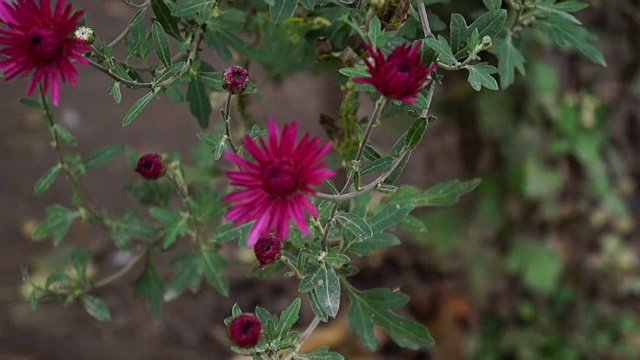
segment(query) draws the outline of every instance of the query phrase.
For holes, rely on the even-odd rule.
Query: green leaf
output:
[[[34,188],[34,192],[37,196],[41,194],[50,188],[50,186],[54,183],[58,176],[62,166],[58,163],[46,171],[42,176],[36,183]]]
[[[33,234],[33,240],[41,240],[49,236],[53,236],[53,243],[57,246],[65,236],[74,220],[80,215],[78,211],[68,209],[59,205],[55,205],[47,207],[47,219],[39,225]]]
[[[136,298],[140,297],[145,299],[148,305],[151,316],[153,320],[158,321],[161,319],[164,283],[158,274],[150,259],[147,260],[143,271],[137,279],[135,283],[134,291],[134,295]]]
[[[522,275],[525,284],[532,289],[547,294],[551,293],[555,288],[558,282],[562,269],[561,261],[556,251],[549,247],[539,240],[533,239],[522,239],[515,242],[511,248],[507,257],[507,268],[512,272],[518,273]]]
[[[33,107],[38,109],[42,109],[42,103],[39,101],[26,98],[20,98],[19,101],[22,104],[26,106]]]
[[[167,33],[172,36],[178,40],[181,40],[182,36],[181,35],[178,27],[179,19],[171,15],[171,11],[167,4],[164,0],[151,0],[151,6],[155,16],[155,20],[159,22]]]
[[[187,216],[185,216],[179,212],[172,212],[164,208],[150,208],[149,213],[155,218],[161,221],[165,226],[165,236],[163,240],[162,247],[163,249],[167,249],[173,246],[176,242],[177,236],[184,236],[188,230],[187,223]]]
[[[414,200],[417,207],[432,206],[447,206],[452,205],[458,202],[461,196],[466,194],[472,191],[479,186],[481,179],[476,179],[460,182],[462,181],[456,179],[451,181],[444,182],[437,184],[430,188],[420,195],[415,198]]]
[[[379,18],[375,15],[371,20],[369,26],[369,37],[371,46],[376,47],[378,47],[378,38],[382,32],[381,25]]]
[[[77,146],[77,141],[73,134],[67,129],[63,126],[59,124],[55,124],[53,128],[53,129],[63,142],[68,145],[73,146]]]
[[[311,291],[307,293],[310,305],[314,314],[324,322],[328,322],[328,315],[320,305],[317,294],[315,291]]]
[[[300,298],[296,298],[282,313],[279,320],[275,330],[276,338],[280,338],[284,336],[291,328],[295,324],[299,317],[299,313],[301,304]]]
[[[500,38],[494,39],[493,44],[490,50],[497,56],[499,61],[498,66],[498,71],[500,78],[500,88],[505,89],[515,82],[515,72],[516,68],[523,76],[525,74],[525,70],[524,66],[525,60],[520,51],[514,46],[512,36],[508,36],[505,38]]]
[[[373,234],[372,230],[368,223],[360,217],[352,213],[342,212],[344,211],[340,211],[336,214],[335,218],[346,230],[350,232],[358,238],[362,238],[365,239],[370,238]]]
[[[340,281],[333,267],[325,262],[321,267],[321,277],[317,287],[314,290],[317,296],[319,305],[328,316],[335,318],[338,312],[340,304],[340,295],[341,291],[340,286]]]
[[[215,91],[225,91],[222,86],[221,80],[222,74],[221,72],[209,72],[199,71],[196,75],[198,79],[202,81],[206,86]]]
[[[379,233],[388,228],[395,225],[401,221],[412,211],[415,206],[411,201],[399,203],[387,202],[376,208],[376,213],[367,220],[368,223],[374,233]]]
[[[189,84],[187,92],[187,100],[189,103],[191,112],[196,118],[201,128],[206,129],[209,124],[209,120],[212,110],[211,106],[204,83],[194,77]]]
[[[85,278],[87,266],[91,260],[91,253],[83,249],[77,248],[73,248],[70,256],[72,265],[77,275],[81,278]]]
[[[114,220],[111,224],[111,235],[114,240],[115,245],[121,250],[124,251],[130,250],[131,244],[130,240],[133,239],[147,240],[154,236],[158,233],[158,230],[146,222],[140,219],[136,211],[129,211],[119,218]]]
[[[305,9],[309,10],[313,10],[316,5],[317,0],[299,0],[300,5],[302,5]]]
[[[543,1],[535,4],[535,8],[540,12],[542,16],[549,15],[554,15],[563,18],[568,21],[577,25],[582,24],[579,20],[565,10],[563,9],[567,7],[557,6],[565,3],[563,2],[554,5],[554,1]],[[589,6],[586,4],[582,4],[586,7]]]
[[[277,24],[285,21],[290,18],[293,14],[296,8],[298,1],[296,0],[274,0],[273,4],[270,8],[270,13],[272,21]]]
[[[203,271],[208,283],[216,289],[221,294],[225,296],[229,296],[229,282],[224,272],[227,265],[227,262],[214,250],[201,250],[201,255],[203,266]]]
[[[507,11],[503,9],[499,9],[484,13],[475,20],[468,28],[467,33],[467,37],[470,36],[477,28],[479,37],[481,40],[484,36],[488,36],[493,39],[497,37],[500,32],[504,29],[507,15]]]
[[[194,19],[197,15],[202,14],[208,10],[212,4],[212,0],[187,0],[184,2],[177,3],[172,6],[171,13],[174,16],[178,18],[184,18],[188,20]]]
[[[294,360],[342,360],[345,358],[340,354],[335,352],[329,351],[329,347],[321,347],[309,353],[301,354],[295,354],[293,357]]]
[[[114,144],[105,147],[89,155],[83,162],[84,167],[85,171],[97,168],[105,164],[114,158],[126,149],[126,144]]]
[[[205,133],[199,133],[197,136],[209,149],[212,154],[213,152],[213,157],[216,161],[220,159],[223,153],[227,148],[227,142],[225,138],[219,139],[215,137],[211,134]]]
[[[469,72],[468,81],[474,90],[480,91],[481,87],[484,87],[490,90],[498,90],[498,85],[495,79],[490,75],[499,71],[494,67],[485,63],[481,63],[479,64],[471,65],[467,65],[466,68]]]
[[[114,81],[109,88],[108,87],[107,93],[113,96],[114,100],[118,105],[121,101],[122,96],[121,95],[120,82],[116,81]]]
[[[411,155],[412,151],[407,151],[404,155],[400,162],[396,167],[392,173],[384,180],[384,185],[391,185],[399,178],[408,162],[409,159]]]
[[[436,38],[430,37],[426,39],[425,44],[429,47],[436,51],[438,55],[438,60],[443,62],[448,65],[452,66],[456,64],[457,60],[452,51],[446,39],[439,34],[437,41]]]
[[[133,104],[131,108],[127,113],[123,119],[122,126],[126,126],[135,120],[144,108],[148,105],[151,100],[155,95],[156,91],[152,89],[152,91],[146,94]]]
[[[541,30],[545,32],[551,39],[555,43],[559,46],[575,49],[579,51],[593,62],[606,67],[606,62],[601,52],[591,44],[595,41],[596,37],[583,27],[561,16],[556,15],[552,13],[543,20],[541,20],[539,25]]]
[[[389,156],[385,156],[372,161],[361,168],[359,172],[362,176],[372,173],[381,172],[388,169],[393,162],[394,158]]]
[[[500,8],[502,4],[502,0],[483,0],[483,3],[488,10],[495,10],[500,9]]]
[[[152,25],[152,30],[151,32],[155,47],[156,53],[165,67],[169,67],[171,64],[171,56],[167,36],[163,27],[158,21],[154,21]]]
[[[347,250],[352,253],[362,256],[367,255],[371,255],[373,251],[393,246],[400,245],[400,241],[398,237],[392,234],[382,233],[375,233],[371,238],[364,240],[359,239],[349,244]]]
[[[366,67],[365,66],[357,65],[359,66],[342,68],[338,70],[339,73],[348,77],[370,77],[370,75]]]
[[[410,128],[407,132],[405,139],[405,145],[407,149],[412,150],[419,144],[427,128],[428,123],[427,118],[421,117],[416,119]]]
[[[165,88],[165,91],[171,91],[169,86],[176,83],[169,80],[178,75],[182,70],[186,62],[182,61],[172,64],[161,73],[153,79],[152,85],[154,88],[161,87]],[[171,98],[171,95],[168,93],[167,95]],[[177,102],[182,102],[183,101],[178,101],[171,99]],[[169,82],[166,85],[165,82]]]
[[[210,239],[212,241],[216,243],[222,243],[230,241],[237,239],[241,239],[246,238],[251,227],[252,227],[253,223],[247,223],[237,226],[236,226],[231,222],[227,222],[222,225],[215,230]]]
[[[382,327],[399,346],[413,350],[417,350],[421,348],[429,348],[435,344],[426,328],[416,321],[402,317],[391,311],[391,309],[403,306],[407,303],[408,297],[401,293],[379,288],[366,291],[360,291],[352,287],[348,287],[350,306],[348,317],[351,329],[357,333],[363,341],[373,352],[377,347],[377,341],[374,330],[374,324]]]
[[[84,309],[94,318],[100,321],[111,321],[111,315],[109,310],[106,304],[100,299],[90,295],[83,295],[80,299]]]
[[[461,56],[461,51],[465,49],[468,36],[468,28],[466,22],[464,18],[461,14],[455,13],[451,15],[450,26],[450,37],[451,49],[452,53],[457,56]]]

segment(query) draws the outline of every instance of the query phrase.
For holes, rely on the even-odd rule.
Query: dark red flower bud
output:
[[[231,340],[239,347],[248,348],[254,347],[258,342],[261,331],[261,322],[254,316],[250,314],[242,314],[231,321],[228,329]]]
[[[249,78],[248,72],[243,68],[239,66],[233,66],[224,70],[222,77],[222,87],[228,92],[232,94],[239,94],[243,93],[248,84]]]
[[[149,180],[155,180],[164,175],[166,169],[165,168],[164,162],[161,156],[157,154],[153,153],[149,153],[141,156],[138,161],[136,166],[135,171],[145,178]]]
[[[255,255],[259,262],[259,268],[263,268],[264,266],[273,262],[279,259],[281,254],[281,241],[277,239],[272,235],[271,236],[259,238],[256,243],[254,247],[254,251]]]

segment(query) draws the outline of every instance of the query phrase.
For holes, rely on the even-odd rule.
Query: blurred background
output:
[[[326,344],[350,359],[640,359],[640,243],[638,187],[640,176],[640,2],[632,0],[590,0],[591,7],[576,16],[600,38],[597,44],[607,60],[607,68],[594,65],[582,56],[547,46],[548,39],[524,38],[527,76],[505,91],[473,91],[462,72],[445,72],[443,84],[437,87],[432,112],[436,117],[400,181],[423,188],[450,179],[482,177],[481,186],[456,206],[415,212],[428,232],[399,231],[404,244],[355,261],[364,269],[353,280],[359,288],[382,286],[400,289],[412,296],[407,312],[427,326],[438,344],[433,350],[416,353],[399,349],[381,333],[381,350],[372,355],[349,329],[344,309],[336,320],[319,328],[304,346],[309,349]],[[1,179],[0,217],[0,359],[231,359],[223,321],[236,301],[246,310],[258,305],[280,312],[297,294],[297,282],[279,277],[269,280],[246,277],[253,254],[234,245],[224,248],[230,260],[231,298],[225,298],[205,286],[198,295],[188,294],[165,304],[162,322],[152,322],[143,301],[133,298],[132,285],[137,271],[97,293],[110,307],[114,320],[100,324],[78,307],[44,302],[34,314],[28,309],[20,269],[26,264],[35,276],[45,276],[67,258],[72,245],[89,249],[96,254],[92,268],[99,278],[125,264],[131,254],[117,252],[106,233],[96,226],[75,225],[62,245],[54,249],[49,241],[33,243],[30,236],[51,203],[68,203],[70,188],[60,180],[44,196],[33,196],[34,182],[55,162],[48,133],[38,111],[18,104],[27,86],[24,80],[1,84],[0,159]],[[114,143],[127,143],[137,152],[176,152],[188,157],[199,130],[186,105],[163,100],[154,101],[133,124],[123,129],[121,119],[141,93],[123,89],[123,102],[116,105],[106,92],[111,80],[90,68],[82,68],[78,88],[65,86],[57,112],[60,120],[77,135],[81,154]],[[248,113],[261,124],[270,114],[281,122],[298,119],[307,130],[320,134],[319,113],[336,114],[341,97],[332,77],[321,74],[295,73],[264,84],[248,105]],[[84,177],[82,184],[94,203],[117,214],[137,205],[135,199],[121,190],[138,178],[123,157]],[[107,40],[118,35],[134,11],[118,0],[78,1],[73,4],[86,10],[88,24]],[[429,7],[447,23],[452,10],[472,17],[481,1]],[[398,134],[410,125],[410,120],[401,118],[383,125]],[[384,129],[376,130],[373,141],[383,146],[394,141]],[[303,329],[313,316],[304,302],[299,326]],[[232,65],[219,62],[213,53],[202,54],[217,66]],[[263,71],[256,66],[250,74],[259,84]],[[212,98],[214,109],[220,108],[222,99]]]

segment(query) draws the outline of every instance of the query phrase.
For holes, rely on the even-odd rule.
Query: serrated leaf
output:
[[[408,299],[404,294],[384,289],[375,289],[363,292],[349,286],[348,290],[350,301],[350,306],[348,317],[351,329],[356,332],[371,351],[377,349],[377,341],[374,330],[374,324],[382,327],[399,346],[413,350],[430,347],[435,344],[428,331],[424,326],[413,320],[402,317],[390,310],[405,305]]]
[[[525,70],[524,66],[525,60],[520,51],[514,46],[512,37],[508,36],[505,38],[500,38],[494,39],[493,44],[490,50],[493,53],[497,56],[499,61],[498,66],[498,71],[500,78],[500,88],[505,89],[515,82],[515,72],[516,68],[523,76],[525,74]]]
[[[178,27],[179,19],[171,15],[171,11],[165,2],[165,0],[151,0],[151,6],[155,16],[155,19],[161,24],[166,33],[181,41],[181,35]]]
[[[84,167],[85,171],[97,168],[105,164],[117,156],[123,151],[125,150],[126,146],[125,144],[113,144],[96,151],[88,156],[83,162]]]
[[[274,0],[273,4],[270,8],[270,13],[272,21],[276,24],[281,23],[290,18],[293,14],[296,8],[298,0]]]
[[[224,272],[227,265],[227,262],[214,250],[203,250],[201,254],[203,266],[203,271],[207,282],[217,290],[221,295],[228,296],[229,294],[229,282]]]
[[[190,110],[192,114],[197,119],[198,123],[202,129],[206,129],[209,124],[209,120],[212,110],[211,106],[204,83],[194,77],[189,84],[186,96],[190,106]]]
[[[148,258],[143,271],[137,279],[135,283],[134,292],[134,296],[144,298],[148,305],[151,316],[153,320],[158,321],[161,319],[164,283],[158,274],[152,262]]]
[[[595,47],[592,44],[596,37],[583,27],[572,22],[564,17],[559,16],[551,13],[547,18],[540,22],[540,29],[544,31],[548,34],[552,41],[558,45],[564,47],[569,47],[577,50],[593,62],[606,67],[606,62],[601,52]]]
[[[433,186],[420,195],[415,198],[415,203],[417,207],[432,206],[448,206],[457,203],[462,195],[464,195],[472,191],[479,186],[481,179],[475,179],[467,181],[456,180],[454,180],[440,183]]]
[[[114,100],[118,105],[121,101],[122,96],[121,95],[120,82],[116,81],[114,81],[109,88],[108,87],[107,93],[113,96]]]
[[[215,230],[210,239],[212,241],[216,243],[222,243],[234,240],[242,237],[247,235],[253,223],[247,223],[236,226],[232,222],[227,222],[222,225]]]
[[[83,295],[80,299],[84,309],[89,314],[96,319],[100,321],[111,321],[111,315],[109,310],[106,304],[100,299],[90,295]]]
[[[340,211],[336,214],[335,218],[346,230],[350,232],[358,238],[366,239],[371,237],[373,233],[371,228],[364,219],[352,213],[342,212],[344,211]]]
[[[335,318],[338,312],[340,304],[340,295],[341,291],[340,286],[340,281],[333,267],[325,262],[321,268],[321,272],[322,276],[318,285],[314,290],[317,296],[319,305],[328,316]]]
[[[171,13],[174,16],[178,18],[193,19],[200,13],[201,13],[208,9],[212,2],[211,0],[186,0],[185,2],[177,3],[172,6]]]
[[[580,25],[581,23],[579,20],[565,10],[563,10],[567,7],[558,6],[564,3],[564,2],[554,4],[556,1],[542,1],[535,4],[536,10],[540,11],[542,16],[546,15],[551,14],[561,17],[568,21],[577,25]],[[587,4],[583,4],[586,8]]]
[[[401,221],[412,211],[415,206],[412,202],[403,202],[401,203],[386,203],[376,208],[376,213],[367,220],[367,221],[374,233],[379,233],[388,228],[395,225]]]
[[[484,87],[490,90],[498,90],[498,85],[496,80],[490,75],[499,71],[494,67],[485,63],[481,63],[479,64],[466,66],[466,68],[469,72],[468,81],[474,90],[480,91],[481,87]]]
[[[284,336],[298,320],[301,303],[300,298],[296,298],[282,313],[275,329],[276,338],[280,338]]]
[[[328,347],[322,347],[309,353],[301,354],[295,354],[293,357],[294,360],[342,360],[345,358],[341,354],[334,352],[330,351]]]
[[[194,292],[198,289],[201,283],[203,273],[202,270],[202,262],[199,254],[189,253],[185,253],[172,260],[169,266],[174,269],[175,273],[172,278],[168,281],[164,288],[164,293],[163,297],[164,301],[170,301],[176,298],[184,292],[188,288]]]
[[[187,217],[182,215],[180,212],[172,212],[164,208],[150,208],[149,213],[155,218],[161,221],[165,226],[165,236],[162,243],[162,248],[166,249],[174,245],[178,236],[184,236],[188,230],[187,225]]]
[[[171,64],[171,56],[167,36],[163,27],[158,21],[154,21],[152,25],[152,29],[151,33],[156,53],[165,67],[169,67]]]
[[[427,46],[435,50],[438,55],[438,60],[448,65],[452,66],[456,64],[457,60],[452,51],[446,39],[439,34],[438,39],[433,37],[427,38],[425,42],[426,46]]]
[[[428,122],[426,118],[422,117],[416,119],[410,128],[407,132],[405,139],[405,145],[407,149],[412,150],[419,144],[427,128]]]
[[[135,120],[144,108],[148,105],[151,100],[155,95],[155,91],[151,91],[143,96],[137,101],[134,103],[123,119],[122,126],[126,126]]]
[[[35,183],[34,192],[37,196],[41,194],[50,188],[50,186],[54,183],[58,176],[61,169],[61,164],[56,164],[45,172],[39,180]]]
[[[39,225],[33,234],[33,240],[40,240],[53,235],[53,243],[57,246],[65,236],[74,220],[80,215],[78,211],[68,209],[59,205],[55,205],[47,207],[47,219]]]

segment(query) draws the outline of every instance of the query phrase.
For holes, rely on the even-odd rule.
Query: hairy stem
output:
[[[224,118],[225,128],[225,132],[228,144],[234,153],[239,152],[233,141],[231,133],[230,122],[231,121],[230,110],[232,97],[232,93],[228,93],[226,98],[224,110],[223,114]]]

